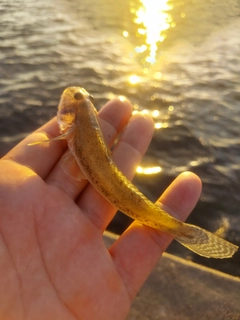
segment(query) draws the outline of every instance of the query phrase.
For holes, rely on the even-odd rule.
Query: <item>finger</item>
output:
[[[140,162],[152,138],[154,127],[153,120],[149,116],[137,114],[132,117],[123,132],[118,142],[113,151],[112,158],[117,166],[128,179],[132,179],[134,175],[136,167]],[[116,208],[105,199],[89,184],[82,194],[78,202],[79,207],[88,214],[88,216],[97,227],[104,230],[111,220],[116,212]]]
[[[21,164],[29,167],[40,176],[44,179],[50,172],[63,154],[67,147],[67,142],[62,140],[50,142],[32,146],[28,146],[29,143],[36,141],[41,141],[55,137],[59,135],[59,128],[55,117],[46,124],[28,136],[7,154],[3,159],[10,159]],[[106,133],[106,137],[110,142],[114,135],[114,129],[119,130],[127,121],[131,114],[131,107],[128,101],[122,102],[117,99],[110,102],[99,112],[99,116],[104,120],[103,127]]]
[[[110,147],[116,138],[128,121],[131,116],[132,112],[132,108],[130,103],[126,100],[122,101],[118,99],[114,99],[106,104],[99,112],[98,114],[100,125],[106,142]],[[75,198],[85,188],[87,184],[87,180],[83,180],[79,181],[72,178],[64,172],[62,168],[58,162],[56,165],[46,178],[46,182],[57,187],[71,196],[69,197]]]
[[[132,300],[148,276],[163,252],[173,239],[170,235],[165,234],[161,232],[134,222],[113,245],[109,251],[118,271],[124,280],[129,292],[131,298]],[[168,213],[173,214],[181,220],[185,220],[196,204],[199,198],[201,191],[201,181],[194,173],[186,172],[177,177],[161,197],[158,203],[160,206],[164,205],[164,209],[169,208]]]
[[[67,146],[66,142],[64,141],[45,143],[34,146],[28,146],[28,144],[34,141],[42,141],[59,135],[59,130],[57,122],[55,117],[44,125],[28,136],[23,140],[8,153],[2,158],[14,161],[30,168],[39,175],[44,178],[54,165],[59,158],[63,153]]]

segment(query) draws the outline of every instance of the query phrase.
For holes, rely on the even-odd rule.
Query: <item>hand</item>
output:
[[[0,319],[68,320],[72,319],[99,320],[125,319],[132,301],[163,252],[172,240],[170,236],[134,222],[108,251],[105,246],[102,239],[103,232],[117,210],[98,194],[85,180],[77,181],[70,178],[62,170],[58,162],[66,149],[66,141],[52,142],[29,147],[28,143],[45,139],[60,134],[55,118],[34,133],[30,135],[0,160],[0,280]],[[149,117],[141,115],[131,116],[131,105],[126,101],[112,100],[99,113],[100,122],[107,142],[111,145],[117,135],[122,131],[121,137],[113,151],[113,159],[122,171],[131,179],[150,141],[153,131],[153,122]],[[164,205],[168,211],[182,220],[186,219],[198,200],[201,189],[200,179],[191,173],[184,173],[177,178],[160,198],[159,205]]]

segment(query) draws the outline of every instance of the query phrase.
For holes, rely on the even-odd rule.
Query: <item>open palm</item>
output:
[[[0,319],[49,319],[68,320],[72,319],[97,320],[125,319],[133,299],[164,250],[171,241],[172,237],[134,222],[110,249],[106,248],[102,239],[103,232],[117,210],[98,194],[86,180],[78,181],[72,179],[65,174],[59,165],[59,160],[67,148],[65,141],[53,142],[30,147],[26,145],[30,142],[42,140],[47,137],[53,137],[59,135],[55,118],[24,140],[0,160],[0,310]],[[131,116],[131,105],[126,101],[112,100],[100,111],[99,117],[106,141],[111,145],[118,134],[122,132],[121,136],[113,151],[113,159],[122,171],[131,179],[151,139],[153,131],[153,124],[150,118],[142,115]],[[195,205],[201,190],[200,180],[192,173],[184,173],[177,178],[161,197],[161,203],[167,207],[169,212],[184,220]]]

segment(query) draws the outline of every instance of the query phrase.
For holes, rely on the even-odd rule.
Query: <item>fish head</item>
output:
[[[90,104],[93,105],[94,101],[93,97],[83,88],[79,87],[69,87],[64,90],[64,91],[61,97],[60,102],[58,108],[57,119],[61,133],[65,133],[71,128],[75,125],[76,116],[79,109],[82,105]]]

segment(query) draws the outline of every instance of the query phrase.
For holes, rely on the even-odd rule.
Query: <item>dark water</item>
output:
[[[183,170],[190,170],[198,174],[203,182],[203,191],[200,201],[188,221],[203,227],[211,231],[222,230],[222,236],[240,246],[240,187],[240,51],[240,4],[238,0],[212,1],[207,0],[169,1],[173,8],[164,8],[167,18],[163,25],[167,23],[171,26],[162,32],[162,42],[158,42],[156,52],[152,53],[145,32],[147,28],[139,17],[136,22],[137,13],[142,4],[138,1],[91,0],[87,1],[67,0],[11,1],[1,0],[0,8],[0,156],[4,154],[26,135],[55,115],[60,94],[65,87],[72,85],[82,86],[94,95],[98,109],[115,95],[124,95],[130,100],[137,110],[146,110],[154,116],[156,128],[153,140],[141,166],[148,167],[161,167],[161,172],[152,175],[136,174],[135,183],[148,197],[155,200],[173,179]],[[221,261],[199,257],[174,242],[168,250],[173,253],[234,275],[240,276],[240,252],[231,259]],[[110,229],[120,233],[130,221],[124,216],[118,215],[111,224]],[[152,16],[156,9],[151,14],[153,23],[164,18]],[[135,74],[135,85],[128,79]]]

